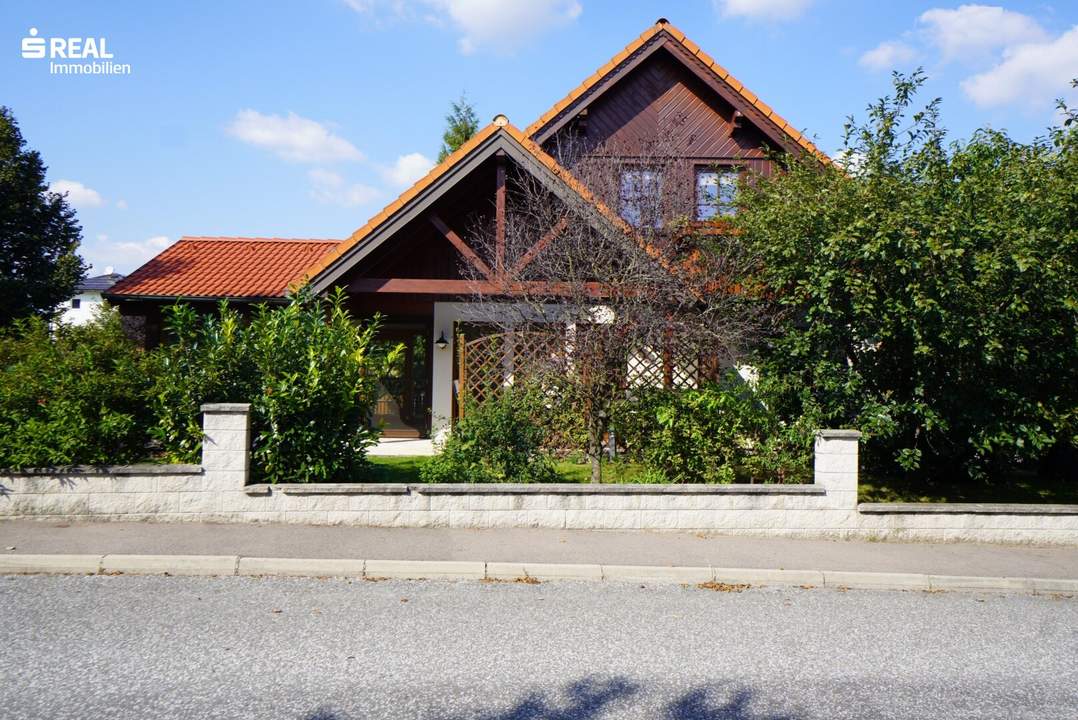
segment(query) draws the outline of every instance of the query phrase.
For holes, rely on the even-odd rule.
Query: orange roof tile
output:
[[[624,61],[659,33],[664,31],[674,40],[683,46],[687,52],[695,56],[722,80],[728,84],[749,104],[755,107],[773,122],[800,147],[826,163],[831,163],[830,158],[735,78],[681,31],[664,19],[660,19],[589,77],[523,131],[530,138],[567,108],[601,81]]]
[[[107,294],[117,296],[212,298],[261,298],[285,296],[289,281],[303,269],[340,244],[338,240],[208,237],[183,237],[111,288]]]

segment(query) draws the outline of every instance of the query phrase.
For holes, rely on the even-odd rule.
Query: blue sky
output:
[[[851,0],[706,0],[678,2],[620,2],[600,0],[353,0],[86,3],[75,0],[8,0],[0,6],[0,103],[12,108],[30,145],[42,153],[55,187],[68,191],[84,229],[83,255],[101,272],[107,264],[127,273],[183,234],[344,238],[388,202],[436,156],[448,103],[466,90],[484,123],[500,111],[523,128],[660,16],[666,16],[757,94],[830,153],[839,147],[843,120],[889,89],[889,70],[924,66],[930,78],[924,97],[943,96],[944,123],[958,138],[988,124],[1024,140],[1041,133],[1054,119],[1053,98],[1070,93],[1066,79],[1078,75],[1078,3],[1068,0],[977,5],[940,2],[863,2]],[[114,62],[130,64],[131,75],[50,75],[48,59],[23,59],[19,48],[32,27],[40,37],[104,37]]]

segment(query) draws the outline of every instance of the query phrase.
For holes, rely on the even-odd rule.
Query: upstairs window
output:
[[[641,169],[623,170],[620,179],[620,214],[624,220],[635,227],[649,226],[659,228],[662,223],[662,174],[657,171]]]
[[[735,198],[737,186],[738,172],[733,168],[700,167],[696,169],[696,210],[695,215],[697,220],[708,220],[718,216],[731,216],[736,213]]]
[[[77,298],[75,298],[71,300],[71,308],[74,309],[79,309],[81,305],[81,299]]]

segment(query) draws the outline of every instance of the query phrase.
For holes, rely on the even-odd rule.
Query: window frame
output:
[[[619,172],[618,203],[618,215],[633,228],[650,227],[658,229],[664,225],[664,219],[660,216],[646,220],[643,216],[643,212],[637,201],[634,207],[634,218],[630,218],[626,210],[629,205],[630,200],[626,195],[626,176],[634,175],[642,179],[645,174],[652,176],[651,182],[657,182],[658,191],[661,195],[665,180],[663,171],[659,169],[654,169],[643,166],[626,166]]]
[[[732,177],[734,182],[733,189],[736,194],[736,185],[744,172],[743,167],[730,163],[716,163],[704,164],[698,163],[693,166],[693,194],[694,198],[693,219],[698,222],[706,222],[717,218],[734,216],[737,212],[736,204],[732,202],[726,203],[721,202],[723,184],[722,177]],[[716,191],[715,200],[713,205],[703,203],[701,197],[701,189],[700,176],[705,173],[716,175]],[[706,217],[702,216],[701,209],[706,207],[710,208],[712,213]]]

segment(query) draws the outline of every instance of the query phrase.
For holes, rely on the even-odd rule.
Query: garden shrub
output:
[[[166,325],[174,340],[157,351],[159,374],[152,401],[158,418],[156,433],[172,460],[196,461],[202,438],[199,406],[205,402],[249,402],[252,409],[252,472],[260,482],[325,482],[353,480],[366,466],[366,448],[377,441],[378,431],[368,426],[375,400],[375,380],[400,349],[380,353],[373,342],[379,320],[357,325],[344,306],[344,294],[338,291],[325,301],[301,293],[280,309],[260,305],[246,324],[236,311],[222,304],[219,313],[199,316],[184,304],[167,309]]]
[[[630,459],[647,464],[650,479],[660,476],[670,483],[730,483],[740,479],[771,481],[798,481],[804,476],[811,450],[812,432],[809,421],[789,426],[782,423],[769,411],[759,384],[754,388],[744,382],[736,372],[731,371],[719,381],[691,389],[638,388],[614,407],[613,426],[618,440]]]
[[[528,390],[506,389],[497,396],[470,408],[454,427],[441,452],[421,468],[421,479],[429,483],[446,482],[554,482],[557,476],[550,458],[542,449],[547,433],[543,423],[536,421],[546,411],[541,395]]]
[[[0,467],[16,468],[81,464],[119,464],[139,461],[147,457],[148,427],[153,423],[144,398],[150,382],[142,352],[124,335],[117,311],[108,308],[100,310],[92,322],[78,327],[61,323],[52,328],[39,318],[20,320],[0,334]]]

